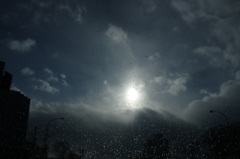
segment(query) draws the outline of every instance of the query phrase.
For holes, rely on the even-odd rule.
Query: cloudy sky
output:
[[[107,123],[132,124],[142,118],[142,113],[148,114],[150,119],[157,114],[161,119],[175,117],[191,123],[208,126],[212,123],[225,123],[224,118],[216,114],[210,114],[208,110],[215,110],[223,112],[228,116],[230,122],[238,120],[240,111],[240,24],[239,20],[240,10],[240,1],[234,0],[230,3],[226,0],[205,0],[201,1],[181,0],[76,0],[26,0],[22,1],[0,1],[0,60],[6,61],[6,70],[13,74],[12,89],[20,91],[31,98],[30,121],[30,128],[37,123],[46,123],[50,118],[63,116],[69,118],[64,122],[71,121],[76,129],[83,126],[94,126],[95,130]]]

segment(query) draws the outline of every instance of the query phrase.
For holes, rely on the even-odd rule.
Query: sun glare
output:
[[[138,100],[139,96],[139,92],[134,88],[129,88],[127,91],[126,97],[127,97],[128,102],[136,102]]]
[[[124,89],[124,93],[123,95],[125,96],[124,105],[125,105],[124,108],[131,110],[141,109],[143,104],[142,101],[143,103],[143,98],[145,94],[144,93],[144,84],[141,84],[143,83],[136,81],[138,82],[132,82],[128,83]]]

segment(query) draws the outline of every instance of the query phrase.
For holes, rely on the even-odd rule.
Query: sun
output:
[[[124,104],[123,108],[129,110],[134,110],[141,109],[143,107],[143,103],[146,95],[145,96],[144,87],[145,87],[144,83],[136,81],[134,82],[130,82],[127,84],[126,84],[122,93],[123,96],[121,97],[124,97],[123,104]]]
[[[128,102],[132,103],[136,102],[139,98],[139,93],[137,89],[133,87],[131,87],[127,89],[126,96]]]

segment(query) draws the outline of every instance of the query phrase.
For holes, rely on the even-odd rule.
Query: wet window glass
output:
[[[240,108],[240,22],[240,1],[214,0],[193,1],[187,0],[76,0],[38,0],[6,1],[2,0],[0,4],[0,158],[19,159],[94,159],[151,159],[160,158],[173,159],[240,158],[240,126],[239,122]]]

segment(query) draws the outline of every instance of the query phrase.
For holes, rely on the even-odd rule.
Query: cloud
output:
[[[181,18],[189,24],[191,24],[197,21],[197,20],[201,20],[215,22],[222,16],[229,13],[229,11],[231,12],[230,6],[228,2],[224,0],[205,0],[201,1],[181,0],[172,0],[171,2],[171,6],[177,11],[180,13]]]
[[[52,114],[50,115],[59,114],[64,114],[64,116],[69,115],[73,118],[80,119],[84,124],[91,125],[97,124],[106,120],[108,121],[123,122],[129,122],[130,119],[134,117],[132,113],[130,116],[124,116],[126,115],[126,111],[120,111],[118,110],[122,109],[118,103],[120,99],[116,100],[118,99],[112,95],[109,91],[103,90],[105,91],[101,93],[97,92],[89,92],[87,95],[74,98],[65,98],[67,99],[63,101],[65,102],[53,101],[49,102],[47,101],[43,101],[34,98],[31,104],[31,109],[30,111],[36,114]],[[115,103],[111,103],[114,101],[115,99]]]
[[[36,73],[31,69],[32,68],[27,67],[25,69],[24,67],[21,71],[21,74],[24,75],[30,75],[28,76],[33,75]]]
[[[211,54],[209,55],[213,54],[223,51],[218,47],[213,47],[205,46],[203,47],[196,48],[196,49],[192,51],[195,53],[203,55],[208,55]]]
[[[34,40],[30,38],[27,39],[22,41],[14,40],[10,41],[8,46],[9,46],[10,49],[14,51],[22,52],[26,52],[31,50],[36,44],[35,40]]]
[[[19,88],[14,85],[11,85],[11,90],[18,91],[18,92],[22,92]]]
[[[176,9],[176,10],[181,13],[180,14],[182,17],[182,19],[189,23],[193,22],[198,16],[198,14],[197,10],[193,9],[196,7],[194,7],[197,2],[190,3],[189,1],[177,0],[172,0],[171,3],[172,7]]]
[[[216,94],[214,93],[212,93],[205,89],[201,89],[200,92],[200,94],[203,94],[211,96],[216,96]]]
[[[219,47],[211,46],[201,46],[203,47],[199,47],[193,50],[193,53],[207,57],[209,61],[209,64],[216,67],[221,67],[225,66],[227,61],[226,60],[224,57],[224,50],[220,49]]]
[[[66,87],[71,85],[66,81],[66,75],[64,74],[60,74],[61,78],[61,82],[63,86],[65,86]]]
[[[162,76],[157,76],[159,77],[154,77],[153,82],[157,83],[157,84],[161,85],[166,82],[166,79]]]
[[[161,55],[157,52],[152,54],[151,54],[147,56],[146,57],[148,61],[148,63],[154,65],[158,65],[160,60],[161,60]]]
[[[224,52],[225,58],[228,59],[235,68],[239,68],[240,66],[240,53],[239,55],[240,49],[240,44],[239,46],[240,42],[239,44],[228,44],[228,45],[225,51]],[[239,35],[240,37],[240,33],[239,31]]]
[[[240,67],[240,53],[239,55],[240,47],[240,30],[238,29],[240,25],[237,20],[240,18],[239,14],[237,14],[240,10],[240,1],[235,1],[231,3],[225,0],[207,0],[201,1],[179,0],[172,0],[171,4],[174,9],[179,12],[183,20],[194,27],[194,22],[198,22],[200,21],[204,22],[208,22],[209,30],[209,37],[215,40],[217,39],[222,45],[222,49],[224,59],[230,61],[233,67]],[[211,61],[214,66],[216,62]]]
[[[154,62],[154,64],[155,64],[159,63],[157,61],[159,60],[160,56],[161,55],[157,52],[151,55],[147,56],[147,58],[150,62]]]
[[[48,74],[49,75],[53,75],[53,71],[47,68],[44,68],[43,71],[44,72]]]
[[[143,4],[144,4],[146,8],[146,12],[148,13],[152,13],[157,10],[157,7],[156,0],[143,0]]]
[[[66,13],[76,22],[80,24],[83,22],[83,13],[86,13],[87,12],[86,7],[80,7],[78,4],[75,9],[68,5],[59,5],[58,7],[58,11],[61,13]]]
[[[87,10],[85,6],[81,6],[77,4],[72,5],[64,3],[59,2],[57,3],[49,2],[45,2],[41,0],[34,0],[33,2],[37,9],[34,10],[34,16],[33,20],[38,24],[39,24],[42,22],[48,23],[53,21],[57,22],[61,21],[62,22],[68,20],[74,21],[75,22],[79,24],[82,24],[84,20],[84,14],[87,13]],[[26,6],[30,7],[27,5],[26,5]],[[30,10],[32,9],[27,9]]]
[[[224,118],[218,117],[220,118],[214,118],[213,114],[209,114],[209,110],[212,110],[219,111],[227,115],[230,121],[235,121],[239,118],[240,108],[240,104],[239,106],[240,101],[239,97],[240,91],[240,80],[238,79],[238,75],[239,73],[237,71],[236,75],[237,79],[229,80],[221,84],[220,88],[219,93],[215,94],[216,93],[207,93],[207,95],[201,99],[191,102],[185,110],[182,115],[182,117],[190,121],[197,123],[205,123],[214,122],[219,124],[223,122],[225,123]],[[212,120],[215,119],[215,121]]]
[[[106,30],[103,35],[104,35],[106,39],[105,44],[109,50],[108,52],[115,57],[112,57],[116,59],[117,59],[119,64],[127,66],[127,61],[130,61],[125,59],[132,59],[132,60],[136,59],[136,56],[134,51],[132,48],[131,40],[129,37],[127,32],[121,28],[121,27],[110,24],[109,24],[107,29]],[[125,58],[124,59],[121,57],[125,56]]]
[[[105,80],[104,79],[103,84],[108,86],[109,85],[107,80]]]
[[[240,80],[240,71],[237,71],[236,75],[236,79]]]
[[[120,44],[127,44],[129,41],[127,33],[121,28],[111,24],[109,24],[109,26],[106,32],[105,33],[105,34],[109,40],[110,40],[115,43]]]
[[[48,83],[48,82],[41,79],[35,79],[34,81],[38,82],[36,83],[38,84],[32,87],[36,90],[39,90],[50,93],[58,93],[59,91],[60,90],[50,85],[50,83]]]
[[[83,17],[83,13],[86,13],[87,11],[88,10],[84,7],[77,6],[77,8],[75,12],[73,12],[72,16],[75,20],[76,22],[81,23],[83,22],[84,18]]]
[[[187,86],[185,85],[188,80],[189,80],[189,76],[187,74],[185,75],[170,75],[174,77],[170,77],[158,76],[153,78],[152,82],[158,84],[158,88],[159,86],[161,91],[163,93],[168,93],[172,95],[178,95],[178,93],[182,91],[186,91],[187,90]]]
[[[66,75],[64,74],[60,74],[61,78],[66,79]]]
[[[51,70],[49,68],[45,68],[44,67],[43,72],[47,74],[48,76],[46,80],[49,82],[61,83],[63,87],[64,86],[67,87],[71,85],[66,81],[66,76],[65,74],[61,74],[59,75],[60,77],[57,76],[56,73],[55,73]]]
[[[60,81],[59,80],[59,78],[54,75],[53,71],[47,68],[44,68],[43,71],[44,72],[48,75],[47,81],[56,82]]]
[[[60,92],[59,88],[55,87],[63,85],[61,86],[67,87],[71,85],[66,81],[66,75],[62,73],[62,74],[59,75],[59,77],[51,70],[48,68],[44,68],[43,71],[47,76],[43,79],[37,78],[39,79],[32,79],[32,81],[36,83],[33,87],[33,89],[38,90],[39,90],[50,93],[56,93]],[[52,85],[54,84],[55,86]]]
[[[60,74],[60,78],[59,78],[55,75],[53,71],[48,68],[44,68],[43,71],[44,72],[48,75],[47,80],[47,81],[51,82],[55,82],[59,83],[60,82],[63,86],[67,87],[71,85],[66,81],[66,75],[64,74]]]
[[[186,85],[185,85],[188,80],[188,77],[186,76],[184,77],[178,77],[177,79],[173,80],[169,80],[169,84],[170,84],[168,91],[169,93],[173,95],[177,95],[180,91],[186,91],[187,89]]]
[[[240,18],[240,16],[229,16],[231,17],[219,19],[216,23],[213,24],[213,27],[211,31],[211,35],[219,40],[220,43],[223,44],[224,48],[224,55],[225,59],[229,60],[234,67],[239,67],[240,65],[240,53],[239,55],[240,49],[240,30],[238,29],[240,26],[240,24],[236,22],[238,21],[236,20]],[[240,11],[240,7],[239,9],[238,13]],[[230,13],[233,14],[235,13]]]
[[[53,114],[57,112],[57,108],[59,107],[60,103],[55,102],[51,102],[47,103],[48,102],[42,102],[41,100],[34,98],[32,98],[31,101],[30,113],[38,113],[42,114],[40,113],[49,114]]]
[[[73,116],[75,116],[79,118],[83,118],[83,120],[87,120],[87,122],[91,121],[94,122],[94,120],[101,121],[107,120],[108,121],[124,122],[128,122],[134,118],[134,111],[132,110],[133,106],[130,106],[130,101],[126,99],[126,89],[130,87],[130,86],[133,87],[138,90],[141,94],[142,95],[144,85],[140,83],[136,83],[136,85],[129,85],[129,87],[121,87],[113,85],[106,80],[105,80],[103,81],[102,82],[102,88],[99,90],[96,89],[90,90],[85,94],[87,95],[77,97],[66,101],[67,102],[61,104],[64,106],[60,108],[64,109],[64,112],[67,112]],[[139,99],[139,101],[134,104],[139,106],[138,107],[140,110],[144,104],[144,100],[143,102],[141,101],[145,99]]]
[[[62,82],[61,82],[63,86],[67,87],[71,85],[66,81],[67,80],[62,79]]]

